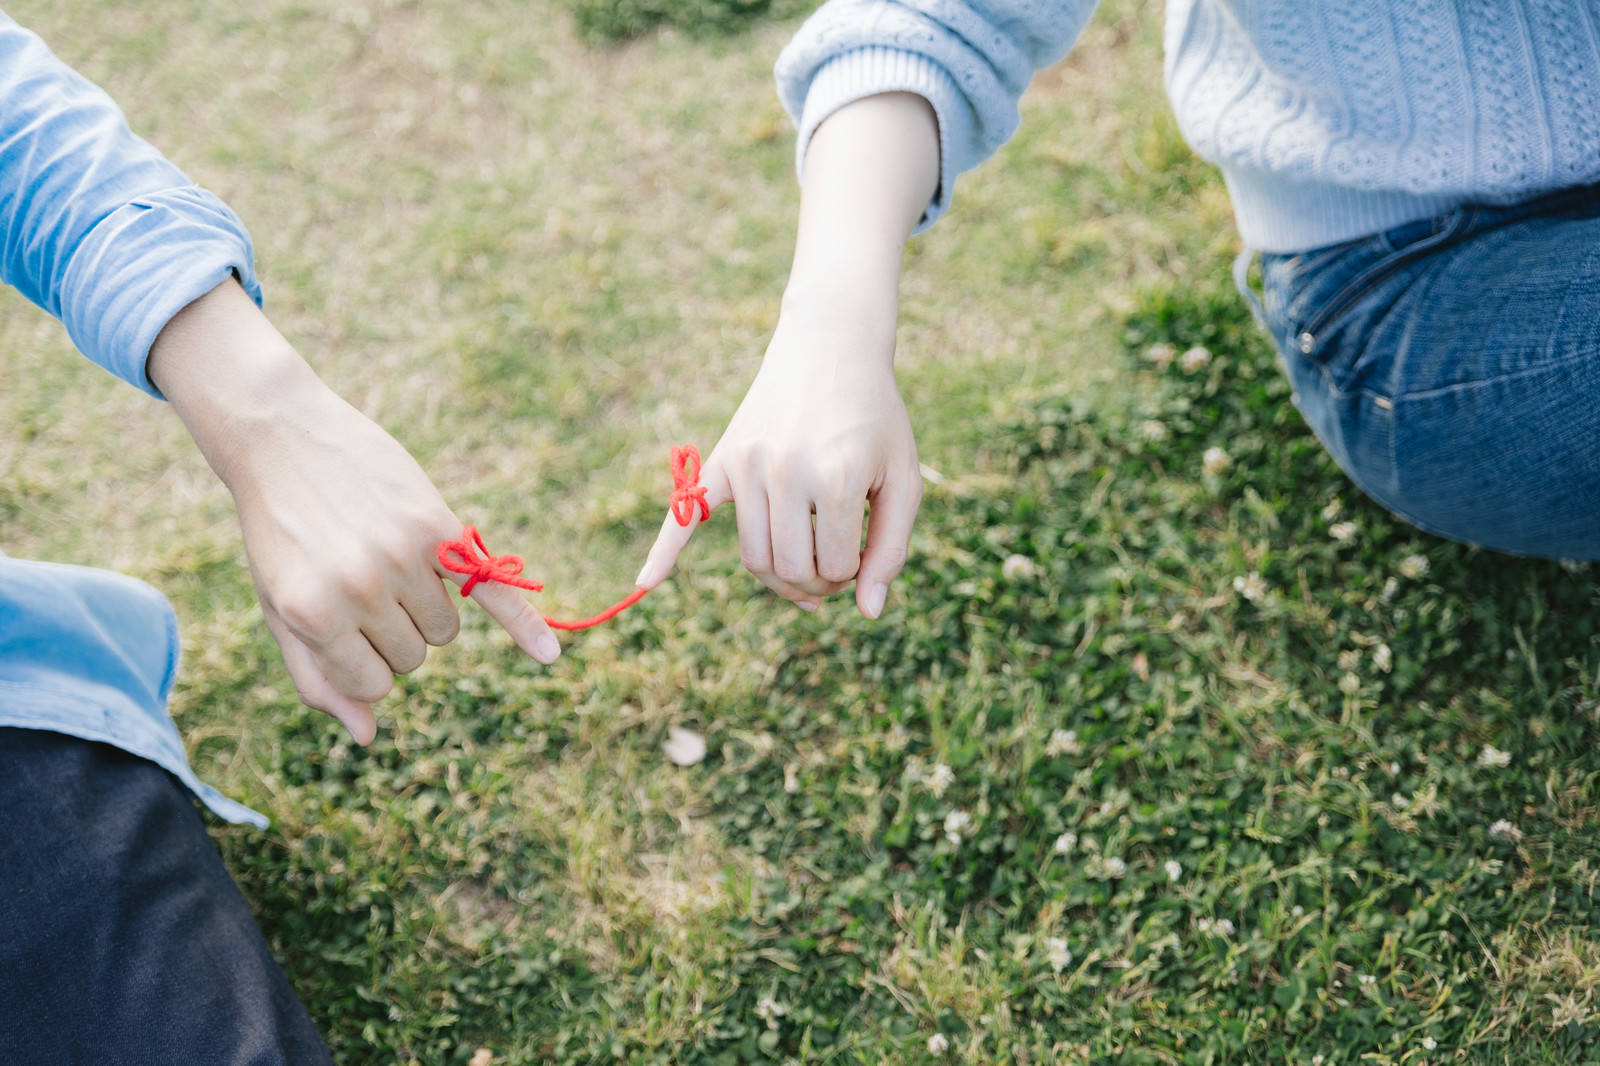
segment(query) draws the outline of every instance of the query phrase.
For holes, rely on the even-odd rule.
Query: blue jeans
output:
[[[1286,364],[1302,415],[1342,468],[1375,501],[1418,527],[1449,538],[1521,555],[1600,559],[1600,186],[1569,189],[1510,206],[1465,205],[1445,216],[1413,222],[1373,236],[1300,254],[1262,256],[1262,318]]]
[[[51,1066],[71,1064],[253,1066],[332,1066],[329,1053],[271,954],[210,840],[189,791],[161,767],[112,747],[40,730],[0,728],[0,1063]]]

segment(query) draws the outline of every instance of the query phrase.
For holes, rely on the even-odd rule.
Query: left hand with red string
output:
[[[421,666],[428,648],[454,640],[460,624],[446,581],[462,582],[436,558],[440,541],[460,535],[462,526],[429,478],[399,442],[325,386],[236,283],[230,280],[188,306],[170,321],[151,348],[146,373],[170,402],[233,497],[263,613],[303,702],[340,720],[359,744],[375,736],[374,704],[391,690],[394,676]],[[561,653],[555,635],[518,590],[503,584],[480,583],[470,593],[524,651],[546,665]]]

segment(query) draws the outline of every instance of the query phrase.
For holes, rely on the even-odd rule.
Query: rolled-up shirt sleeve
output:
[[[780,55],[775,70],[780,98],[799,130],[796,163],[802,175],[806,151],[817,126],[837,109],[860,98],[887,92],[912,92],[927,98],[939,120],[940,183],[917,228],[931,225],[947,209],[956,176],[986,160],[1015,133],[1020,121],[1018,101],[1036,71],[1057,62],[1071,48],[1092,14],[1098,0],[990,0],[831,0],[810,17]]]
[[[131,132],[122,113],[109,96],[58,59],[37,36],[0,13],[0,279],[61,320],[74,344],[90,359],[131,384],[159,397],[144,370],[151,345],[166,323],[185,306],[233,275],[259,305],[261,298],[248,231],[224,202],[191,182],[155,148]]]

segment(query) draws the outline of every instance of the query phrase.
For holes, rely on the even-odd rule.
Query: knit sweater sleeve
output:
[[[225,203],[192,183],[151,145],[134,135],[113,100],[54,56],[39,38],[0,13],[0,279],[62,321],[75,345],[92,360],[130,383],[159,396],[145,374],[145,361],[156,336],[178,310],[233,275],[259,304],[249,235]]]
[[[1015,133],[1020,121],[1018,100],[1035,72],[1058,61],[1077,40],[1098,0],[831,0],[809,18],[778,58],[776,72],[780,98],[798,127],[797,168],[802,174],[807,148],[818,125],[837,109],[865,96],[898,91],[917,93],[930,101],[939,121],[940,184],[917,229],[929,227],[947,208],[956,176],[987,159]]]

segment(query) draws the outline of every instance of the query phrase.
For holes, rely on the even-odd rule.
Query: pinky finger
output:
[[[347,697],[337,690],[318,666],[310,649],[293,634],[273,609],[263,604],[264,615],[269,629],[277,642],[300,699],[305,705],[329,715],[343,724],[356,744],[365,746],[375,738],[376,720],[371,704]]]

